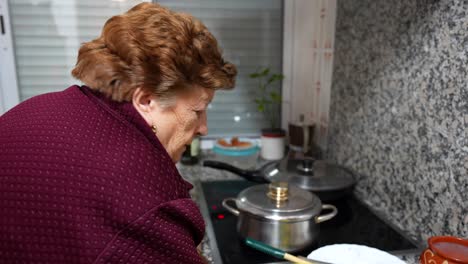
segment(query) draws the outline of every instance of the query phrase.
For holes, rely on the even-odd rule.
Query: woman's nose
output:
[[[208,131],[207,122],[207,117],[205,112],[202,117],[200,123],[197,133],[201,135],[207,135]]]

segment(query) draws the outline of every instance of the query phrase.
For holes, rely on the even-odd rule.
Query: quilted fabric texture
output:
[[[204,223],[197,206],[191,199],[188,192],[192,186],[182,179],[168,154],[143,119],[130,103],[116,103],[85,87],[72,86],[64,91],[37,96],[20,104],[0,117],[0,263],[203,263],[196,249],[204,234]]]

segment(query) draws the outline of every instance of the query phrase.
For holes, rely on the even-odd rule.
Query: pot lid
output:
[[[342,190],[351,187],[355,184],[355,180],[351,172],[343,167],[323,160],[301,159],[292,159],[287,161],[287,169],[290,183],[291,183],[303,189],[308,190],[313,192]]]
[[[258,217],[274,220],[280,220],[297,221],[310,219],[320,213],[322,204],[319,198],[310,192],[291,185],[285,182],[274,182],[276,183],[256,185],[243,190],[237,197],[236,204],[239,210],[246,212]]]

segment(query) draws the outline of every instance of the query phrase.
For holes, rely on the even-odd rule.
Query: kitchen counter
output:
[[[232,173],[225,171],[218,170],[201,166],[199,164],[190,166],[186,165],[183,165],[179,163],[177,167],[180,173],[185,179],[193,184],[197,181],[204,181],[227,180],[238,180],[242,179],[242,178]],[[202,250],[203,254],[207,259],[210,263],[214,263],[211,256],[211,252],[208,240],[209,239],[206,235],[202,244]],[[411,255],[398,256],[410,264],[414,264],[419,263],[418,255],[410,254]],[[198,191],[196,187],[191,191],[192,198],[198,202]],[[382,212],[384,214],[386,213]]]

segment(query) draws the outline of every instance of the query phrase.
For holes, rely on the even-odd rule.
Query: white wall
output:
[[[316,124],[315,140],[324,150],[326,146],[326,136],[328,132],[329,105],[331,84],[336,12],[336,0],[285,0],[283,71],[286,77],[283,83],[283,100],[282,109],[283,113],[282,122],[283,128],[287,128],[288,122],[298,122],[301,115],[305,117],[305,122],[309,124]]]

